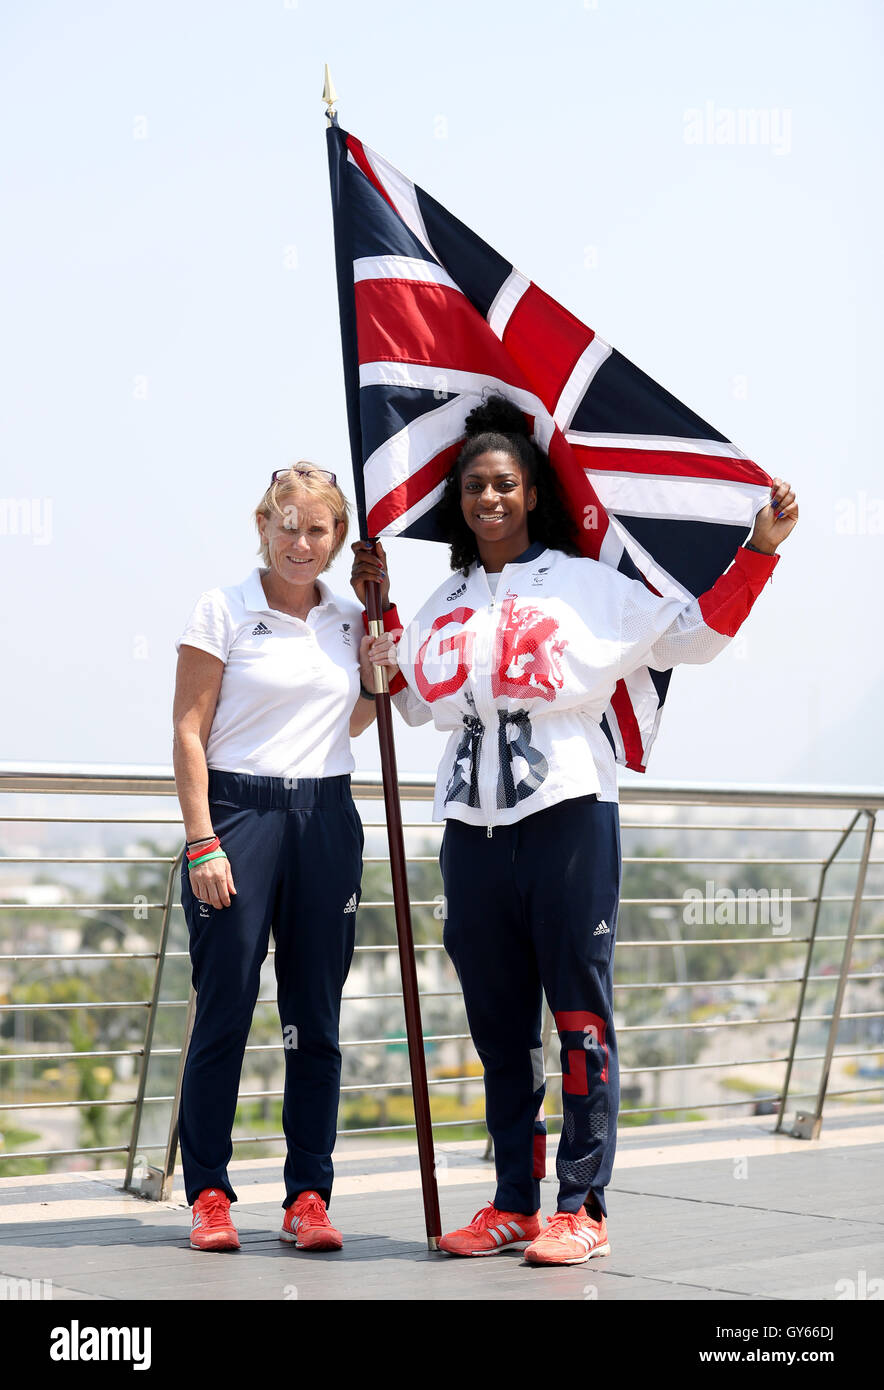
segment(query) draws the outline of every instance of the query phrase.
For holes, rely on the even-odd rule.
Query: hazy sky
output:
[[[649,772],[659,779],[882,783],[884,668],[879,572],[884,536],[884,483],[881,472],[881,8],[871,2],[631,0],[365,5],[327,0],[154,0],[148,3],[32,3],[5,7],[0,21],[3,299],[0,524],[3,760],[169,764],[174,640],[201,590],[241,580],[258,562],[250,515],[272,470],[302,456],[338,470],[351,497],[321,88],[324,61],[332,66],[341,123],[403,170],[583,320],[798,493],[803,516],[740,639],[711,666],[676,672]],[[445,549],[401,540],[388,544],[394,595],[406,619],[448,570]],[[400,767],[433,770],[444,739],[429,726],[411,732],[397,719]],[[373,729],[355,744],[360,769],[379,766]],[[348,594],[349,549],[329,578]]]

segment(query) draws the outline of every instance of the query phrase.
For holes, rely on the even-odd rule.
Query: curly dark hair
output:
[[[576,527],[564,503],[557,480],[547,456],[532,440],[525,417],[519,407],[502,395],[493,394],[470,412],[466,420],[466,442],[447,478],[437,515],[440,527],[450,547],[451,568],[466,574],[470,565],[480,559],[476,539],[464,518],[461,505],[461,482],[465,469],[476,456],[490,450],[507,452],[521,468],[525,489],[535,485],[537,491],[536,506],[526,515],[530,542],[540,541],[547,547],[575,556],[579,555]]]

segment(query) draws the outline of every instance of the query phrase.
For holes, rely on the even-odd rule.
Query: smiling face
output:
[[[500,450],[490,450],[476,456],[466,467],[461,478],[461,507],[465,521],[475,535],[482,563],[487,569],[511,560],[529,545],[528,512],[536,506],[536,486],[526,486],[526,477],[520,464],[510,453]]]
[[[336,523],[329,505],[301,492],[292,492],[279,502],[283,509],[283,515],[257,516],[258,527],[262,543],[267,547],[270,574],[297,590],[305,586],[309,592],[317,577],[326,568],[333,549],[345,530],[343,521]]]

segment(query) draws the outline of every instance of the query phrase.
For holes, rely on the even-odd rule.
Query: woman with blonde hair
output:
[[[287,1142],[283,1239],[309,1249],[339,1249],[343,1239],[329,1219],[341,1062],[338,1033],[341,995],[353,955],[355,915],[361,892],[363,829],[349,789],[354,762],[349,742],[374,719],[373,681],[360,605],[334,594],[322,578],[346,542],[349,506],[333,474],[302,462],[275,473],[255,512],[263,564],[240,584],[203,593],[180,636],[174,711],[174,770],[188,844],[181,885],[198,1006],[183,1081],[178,1127],[187,1200],[193,1207],[192,1246],[202,1249],[236,1249],[240,1244],[228,1210],[237,1197],[227,1173],[242,1062],[271,931],[274,938],[278,1004],[285,1060],[285,1088],[282,1120]]]

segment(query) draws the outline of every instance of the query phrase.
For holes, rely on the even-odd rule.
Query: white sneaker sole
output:
[[[239,1241],[235,1244],[226,1239],[218,1243],[202,1244],[198,1244],[190,1239],[189,1245],[191,1249],[207,1252],[222,1252],[235,1251],[241,1248]]]
[[[342,1247],[336,1243],[325,1247],[311,1246],[300,1244],[297,1233],[291,1233],[281,1228],[279,1235],[279,1239],[285,1242],[294,1244],[302,1249],[309,1250],[319,1250],[319,1253],[338,1250]]]
[[[491,1249],[464,1251],[453,1251],[441,1246],[439,1248],[442,1253],[465,1257],[482,1257],[494,1255],[510,1250],[525,1251],[532,1242],[528,1240],[514,1241],[504,1243]]]
[[[573,1265],[586,1263],[592,1258],[599,1256],[604,1256],[610,1254],[611,1248],[609,1242],[590,1251],[586,1255],[570,1258],[551,1261],[546,1259],[536,1260],[527,1260],[528,1264],[545,1265],[549,1264],[564,1265]]]

